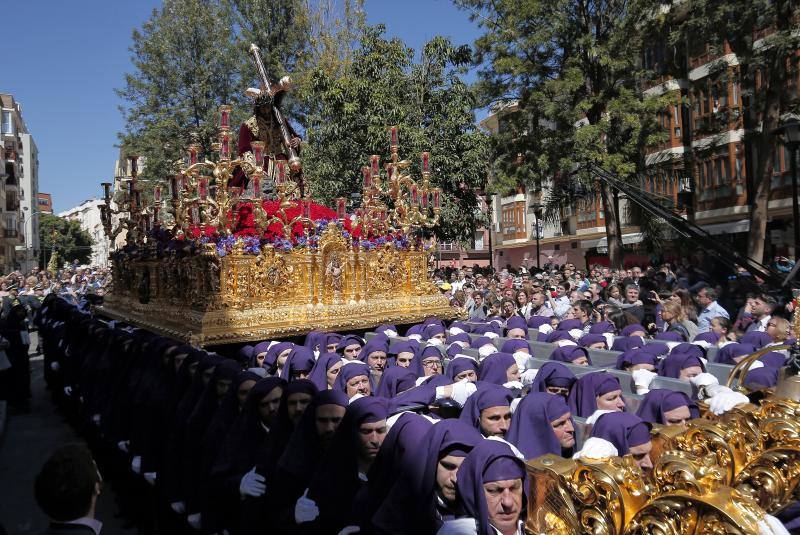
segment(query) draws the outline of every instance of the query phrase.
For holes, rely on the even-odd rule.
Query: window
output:
[[[10,111],[2,111],[2,118],[0,126],[3,134],[14,134],[11,113]]]
[[[679,106],[674,104],[673,109],[673,119],[676,126],[679,122]]]
[[[707,186],[710,187],[713,185],[713,164],[711,160],[709,160],[705,162],[705,167]]]
[[[474,241],[474,247],[477,251],[484,248],[484,232],[482,231],[477,231],[475,232]]]
[[[778,174],[781,172],[780,157],[780,149],[779,151],[777,147],[776,148],[773,152],[773,174]]]

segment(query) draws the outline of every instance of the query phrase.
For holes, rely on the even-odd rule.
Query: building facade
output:
[[[38,186],[38,151],[24,121],[20,104],[9,94],[0,94],[0,173],[3,186],[0,190],[0,226],[2,230],[0,234],[0,265],[5,273],[18,269],[25,271],[37,265],[39,252],[38,219],[36,203],[30,202],[31,194],[35,197]]]
[[[710,234],[723,236],[730,245],[744,252],[749,228],[749,209],[747,201],[747,171],[754,166],[747,159],[744,143],[742,90],[737,80],[739,62],[727,43],[716,53],[706,42],[689,43],[684,49],[668,46],[664,40],[643,51],[642,64],[660,75],[652,84],[641,89],[649,95],[671,95],[675,102],[660,115],[659,120],[666,135],[663,142],[646,151],[647,173],[641,177],[639,187],[664,205],[691,219]],[[562,209],[559,223],[537,224],[537,213],[547,196],[550,184],[544,183],[534,188],[517,187],[517,191],[493,198],[493,261],[497,268],[537,265],[537,233],[540,266],[549,261],[558,264],[571,262],[578,266],[608,263],[604,213],[600,196],[583,199]],[[790,152],[780,145],[769,157],[773,159],[765,257],[781,256],[796,257],[793,245]],[[650,260],[644,251],[637,251],[636,244],[642,241],[642,233],[626,219],[626,198],[620,195],[620,213],[626,266],[645,264]],[[481,126],[493,134],[502,130],[504,117],[516,111],[514,104],[497,110],[481,122]],[[796,69],[787,89],[791,98],[797,99],[800,85],[800,69]],[[683,243],[668,244],[666,256],[680,255]],[[667,65],[671,65],[675,76],[667,74]],[[683,72],[675,72],[674,65],[682,65]],[[720,62],[727,67],[719,71]]]
[[[43,193],[39,192],[37,195],[37,201],[38,209],[40,213],[53,214],[52,196],[48,193]]]

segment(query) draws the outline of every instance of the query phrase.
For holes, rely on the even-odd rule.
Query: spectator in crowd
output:
[[[708,332],[710,329],[710,320],[717,317],[723,317],[730,320],[728,312],[717,303],[718,296],[716,290],[710,287],[704,287],[699,289],[696,295],[696,300],[701,310],[698,316],[698,321],[697,325],[699,332]]]
[[[745,332],[759,331],[766,332],[768,324],[777,305],[775,298],[767,294],[761,294],[753,299],[751,313],[753,321],[747,328]]]

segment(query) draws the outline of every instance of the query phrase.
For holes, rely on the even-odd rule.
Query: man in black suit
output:
[[[42,535],[100,535],[102,524],[94,518],[96,501],[100,493],[102,480],[90,452],[86,446],[79,444],[70,444],[61,447],[46,461],[34,482],[35,501],[51,521],[49,526]]]

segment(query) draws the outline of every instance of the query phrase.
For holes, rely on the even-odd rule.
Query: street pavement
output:
[[[15,414],[9,410],[5,424],[5,430],[0,439],[0,526],[4,527],[8,535],[39,534],[46,528],[48,521],[35,502],[33,494],[33,481],[42,464],[57,447],[67,443],[84,442],[63,419],[51,401],[50,393],[46,390],[43,375],[43,357],[31,354],[32,395],[31,410],[28,414]],[[114,518],[115,506],[112,492],[107,485],[98,500],[96,517],[103,523],[102,535],[123,535],[137,533],[132,529],[122,529],[122,520]],[[32,333],[30,346],[33,353],[37,345],[36,333]]]

